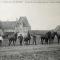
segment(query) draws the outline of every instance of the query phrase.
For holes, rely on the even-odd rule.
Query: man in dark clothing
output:
[[[28,39],[28,44],[30,44],[31,36],[29,32],[29,30],[27,35]]]
[[[36,46],[36,37],[37,36],[33,35],[33,45],[35,43]]]
[[[20,42],[20,45],[22,45],[23,37],[21,33],[20,36],[18,38]]]

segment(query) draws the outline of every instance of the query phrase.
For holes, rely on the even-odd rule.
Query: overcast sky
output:
[[[60,3],[0,3],[0,20],[4,21],[9,20],[16,20],[16,18],[19,18],[21,16],[27,16],[27,18],[31,26],[31,29],[36,30],[48,30],[53,29],[58,25],[60,25]]]

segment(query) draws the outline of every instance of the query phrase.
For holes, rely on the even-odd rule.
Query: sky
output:
[[[0,20],[3,21],[15,21],[17,17],[19,20],[19,17],[24,16],[26,16],[30,25],[31,25],[31,29],[34,30],[47,30],[56,29],[54,28],[58,25],[60,25],[60,3],[0,3]]]

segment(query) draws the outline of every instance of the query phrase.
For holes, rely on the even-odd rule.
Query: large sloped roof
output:
[[[17,24],[17,21],[5,21],[1,22],[0,27],[1,25],[3,29],[14,29]],[[18,21],[19,22],[21,22],[22,20],[23,27],[30,27],[30,26],[26,17],[20,17]]]
[[[30,25],[28,21],[26,16],[22,17],[20,17],[19,20],[23,22],[23,26],[25,27],[29,27]]]
[[[6,22],[2,22],[2,28],[5,29],[14,29],[15,25],[16,25],[16,21],[4,21]]]

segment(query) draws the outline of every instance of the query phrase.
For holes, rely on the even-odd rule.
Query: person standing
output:
[[[22,45],[23,37],[21,33],[19,37],[18,37],[20,44],[21,45]]]
[[[36,35],[33,35],[33,44],[37,45],[36,44]]]
[[[28,44],[30,45],[31,36],[29,32],[29,30],[27,35],[28,39]]]

